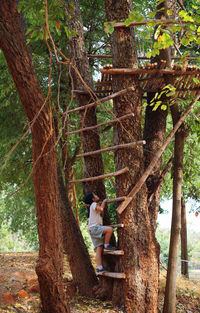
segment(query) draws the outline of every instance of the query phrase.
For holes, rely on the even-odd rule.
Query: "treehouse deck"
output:
[[[196,95],[200,88],[200,83],[197,82],[200,81],[200,69],[195,66],[190,65],[184,68],[180,65],[174,64],[173,68],[169,69],[165,68],[165,63],[164,61],[159,69],[157,63],[152,64],[148,63],[138,68],[112,68],[112,65],[107,65],[101,70],[101,80],[97,81],[95,88],[95,91],[98,97],[105,97],[113,93],[112,88],[112,75],[135,75],[138,79],[140,89],[143,94],[150,92],[158,92],[162,90],[166,85],[166,77],[167,81],[171,81],[171,83],[176,89],[175,94],[176,98],[184,99],[192,95]]]

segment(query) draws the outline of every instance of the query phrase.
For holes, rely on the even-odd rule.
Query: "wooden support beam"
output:
[[[113,68],[109,69],[100,69],[100,72],[103,73],[113,75],[126,75],[145,74],[155,74],[159,73],[160,74],[185,75],[198,74],[200,73],[200,69],[196,69],[192,71],[190,70],[183,71],[181,70],[162,69],[150,69],[132,68]]]
[[[124,200],[121,205],[117,208],[117,212],[120,214],[124,211],[129,204],[145,182],[147,178],[151,173],[156,164],[161,156],[163,152],[175,134],[178,129],[181,125],[192,109],[193,107],[199,99],[200,97],[200,90],[199,92],[195,98],[188,107],[175,125],[171,132],[170,132],[162,146],[160,147],[152,160],[146,170],[133,188],[128,195],[127,199]]]
[[[69,183],[79,183],[91,181],[99,180],[110,177],[115,176],[121,175],[124,174],[130,170],[128,169],[130,168],[126,167],[122,169],[112,173],[102,175],[98,176],[85,178],[76,180],[70,180]]]
[[[96,273],[97,276],[102,276],[118,279],[125,279],[126,277],[125,273],[108,272],[103,272],[101,273]]]
[[[84,157],[93,155],[104,152],[109,151],[120,149],[126,148],[130,148],[136,145],[142,145],[146,143],[144,140],[140,140],[140,141],[133,142],[125,144],[123,144],[112,146],[105,148],[97,150],[84,153],[77,155],[76,158]]]
[[[103,250],[103,255],[109,255],[107,254],[112,255],[120,256],[118,255],[124,255],[124,251],[122,250],[115,250],[113,251],[109,250],[111,251],[107,250]]]
[[[160,25],[177,25],[175,24],[179,25],[183,25],[187,23],[192,23],[190,22],[181,22],[173,20],[167,19],[166,20],[162,19],[154,19],[150,20],[144,20],[140,22],[133,22],[128,26],[123,22],[118,22],[113,25],[116,28],[129,27],[133,26],[148,25],[152,25],[154,26],[159,24]]]
[[[90,58],[112,58],[112,55],[107,55],[103,54],[105,55],[93,54],[88,54],[87,57]],[[145,57],[138,57],[138,60],[150,60],[150,58],[143,56]],[[197,57],[186,57],[187,60],[196,60],[199,58]],[[172,60],[179,60],[182,58],[180,57],[171,57]]]
[[[88,104],[84,106],[79,107],[71,110],[67,111],[67,114],[69,114],[83,110],[87,109],[91,107],[107,101],[119,96],[121,96],[129,92],[131,92],[135,90],[135,88],[133,87],[129,87],[127,88],[122,90],[106,97],[102,99],[100,99],[94,102]]]
[[[130,113],[120,117],[113,120],[111,120],[107,122],[101,123],[97,125],[83,128],[73,131],[67,132],[66,135],[69,135],[79,133],[84,131],[88,131],[96,129],[102,126],[103,126],[116,123],[121,121],[122,120],[127,118],[134,117],[134,114],[132,113]]]

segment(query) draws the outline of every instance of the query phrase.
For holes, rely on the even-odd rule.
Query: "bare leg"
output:
[[[98,246],[96,249],[96,262],[97,266],[101,266],[102,264],[102,258],[103,246]]]
[[[113,232],[113,228],[109,226],[105,226],[104,228],[103,235],[105,235],[105,242],[103,243],[108,244],[109,244],[109,242]]]

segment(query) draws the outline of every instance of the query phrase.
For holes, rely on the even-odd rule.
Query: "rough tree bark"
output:
[[[119,247],[124,250],[124,256],[119,258],[115,271],[125,272],[127,278],[123,281],[115,280],[113,292],[113,301],[117,304],[124,305],[127,313],[132,313],[157,312],[158,274],[158,264],[157,245],[152,231],[147,204],[147,190],[145,185],[144,185],[119,218],[119,222],[125,225],[123,229],[119,231]],[[123,122],[123,128],[117,124],[114,129],[114,138],[115,144],[125,143],[141,139],[141,118],[142,98],[138,86],[136,77],[132,75],[113,75],[113,91],[116,92],[123,88],[133,86],[135,91],[114,100],[114,113],[118,117],[131,112],[135,114],[134,118]],[[130,170],[128,174],[118,177],[116,181],[117,192],[117,196],[122,196],[126,195],[136,182],[143,172],[144,168],[143,153],[143,148],[138,146],[134,148],[115,152],[115,162],[117,169],[122,168],[128,165]],[[134,37],[134,30],[130,27],[123,27],[114,30],[111,39],[112,56],[114,68],[132,68],[137,67],[137,55]],[[125,0],[117,1],[105,0],[106,15],[108,21],[119,21],[127,18],[131,8],[131,1]]]
[[[58,176],[60,196],[61,210],[62,221],[63,239],[63,244],[64,250],[67,256],[72,274],[74,283],[77,287],[80,294],[86,296],[94,297],[93,287],[98,284],[98,281],[95,274],[86,245],[85,244],[80,230],[73,214],[69,200],[67,196],[66,189],[63,180],[62,174],[60,169],[58,166]]]
[[[15,0],[2,0],[0,3],[0,46],[6,58],[9,68],[31,127],[33,156],[33,180],[36,200],[39,240],[40,244],[39,259],[37,263],[36,270],[38,275],[43,312],[50,313],[58,312],[63,313],[69,312],[69,307],[65,299],[62,281],[63,261],[60,210],[58,192],[57,163],[55,136],[51,112],[47,106],[34,70],[31,58],[27,50],[24,40],[23,34],[20,27],[19,18]]]
[[[187,133],[184,127],[183,123],[178,130],[175,135],[174,159],[173,180],[173,197],[172,218],[171,229],[170,242],[168,262],[168,268],[166,286],[165,293],[164,306],[163,313],[168,313],[175,312],[176,300],[176,282],[178,267],[178,259],[179,247],[181,224],[181,195],[183,172],[183,158],[184,144]],[[181,114],[178,109],[178,104],[174,104],[171,108],[171,111],[174,125],[179,119]]]
[[[181,201],[181,260],[182,258],[181,265],[181,274],[185,276],[187,278],[189,278],[188,266],[188,262],[187,241],[187,225],[186,212],[186,208],[184,199],[182,196]]]
[[[71,12],[71,16],[69,20],[69,26],[71,30],[75,30],[77,35],[70,40],[70,56],[72,61],[76,66],[85,83],[92,93],[94,89],[93,80],[86,51],[84,33],[80,8],[78,0],[72,0],[75,10]],[[88,156],[84,158],[85,171],[84,176],[86,177],[104,175],[104,170],[102,156],[100,153],[92,156]],[[100,149],[100,140],[98,130],[93,131],[85,131],[81,133],[82,143],[84,152],[94,151]],[[91,108],[87,109],[86,113],[81,110],[80,117],[80,127],[87,127],[97,125],[96,106]],[[96,193],[102,200],[106,198],[106,192],[104,182],[102,179],[97,181],[92,181],[84,184],[84,193],[91,191]],[[109,297],[109,292],[112,288],[112,280],[104,279],[100,282],[102,287],[99,296],[103,298]],[[73,87],[77,90],[87,90],[76,71],[72,68]],[[79,106],[85,105],[92,101],[94,101],[89,94],[76,94],[76,99]],[[114,268],[114,259],[106,255],[106,259],[105,261],[107,266],[112,269]],[[111,224],[107,208],[105,208],[103,221],[105,225]],[[112,235],[111,241],[114,245],[116,239]]]
[[[148,167],[154,155],[164,142],[164,138],[166,129],[166,120],[168,111],[161,110],[160,106],[156,111],[153,111],[153,106],[150,106],[150,103],[156,94],[151,92],[152,93],[147,93],[147,104],[145,115],[145,120],[144,131],[143,136],[146,142],[144,149],[145,164],[145,168]],[[149,212],[152,226],[155,232],[156,226],[156,222],[159,208],[159,204],[161,185],[155,193],[151,202],[149,206]],[[159,179],[162,163],[162,159],[160,158],[153,170],[152,174],[147,179],[146,183],[148,190],[148,198],[152,195],[155,185]],[[156,58],[152,59],[152,63],[157,62],[159,69],[162,65],[161,61],[165,60],[167,68],[171,68],[171,58],[170,49],[165,49],[160,51],[160,54]],[[157,6],[157,10],[156,17],[158,19],[167,18],[168,16],[166,12],[169,7],[169,1],[165,0]],[[160,100],[167,105],[169,100],[166,96],[162,96]],[[159,252],[159,244],[158,246],[158,254]]]
[[[92,76],[86,52],[84,35],[81,14],[78,0],[73,0],[72,2],[76,10],[71,12],[71,16],[69,22],[69,26],[71,30],[75,30],[78,35],[74,36],[70,41],[70,56],[72,61],[76,66],[80,74],[92,93],[94,89]],[[84,177],[97,176],[103,174],[104,170],[102,158],[101,154],[97,154],[99,155],[84,157],[85,170]],[[90,132],[92,131],[86,131],[81,133],[82,141],[83,148],[84,152],[92,151],[100,149],[100,141],[98,131]],[[82,128],[82,123],[84,123],[84,127],[96,125],[97,123],[96,111],[96,107],[93,107],[87,110],[87,112],[81,111],[80,116],[80,124]],[[106,198],[105,186],[103,181],[95,181],[90,183],[84,184],[84,189],[85,193],[89,191],[93,191],[99,195],[100,199]],[[76,72],[72,69],[73,85],[74,89],[79,90],[83,90],[87,91],[85,87]],[[76,99],[79,106],[82,106],[89,103],[91,100],[91,95],[87,94],[76,94]]]

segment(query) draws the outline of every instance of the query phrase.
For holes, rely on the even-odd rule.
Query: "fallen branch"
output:
[[[167,137],[164,143],[157,152],[156,154],[147,168],[137,183],[128,195],[127,199],[117,208],[117,212],[120,214],[123,212],[132,200],[133,198],[138,192],[145,182],[147,178],[151,173],[156,164],[161,156],[163,152],[178,129],[183,122],[194,106],[200,97],[200,91],[195,98],[188,107],[175,125],[173,129]]]

